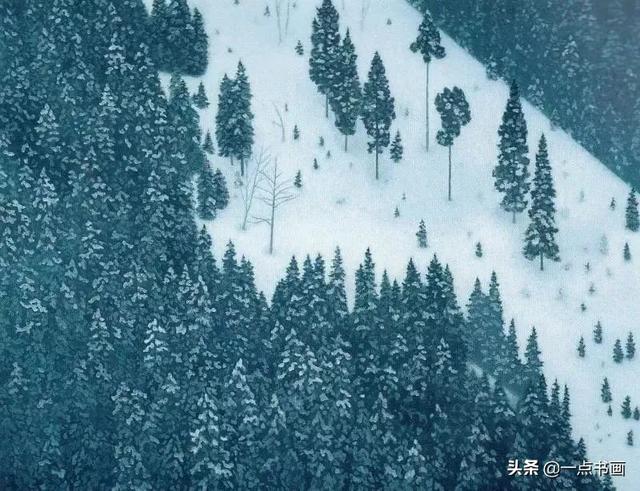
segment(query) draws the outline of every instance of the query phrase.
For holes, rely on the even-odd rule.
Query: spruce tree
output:
[[[527,127],[520,100],[519,89],[514,80],[511,85],[509,98],[498,133],[500,139],[498,161],[493,171],[496,189],[504,194],[501,205],[505,211],[512,213],[512,220],[515,224],[516,213],[523,212],[527,205],[527,196],[529,189],[528,179],[529,175],[528,168],[529,164],[527,138]]]
[[[603,331],[602,326],[600,321],[597,321],[597,322],[594,328],[593,334],[594,342],[598,344],[601,344],[603,339]]]
[[[204,109],[208,107],[209,103],[204,86],[204,85],[201,81],[198,87],[198,91],[193,97],[193,101],[195,106],[200,109]]]
[[[216,123],[216,127],[215,131],[219,155],[223,157],[229,157],[232,164],[234,157],[232,139],[232,129],[231,122],[234,115],[234,103],[232,95],[233,82],[225,73],[220,84],[218,102],[218,108],[215,119]]]
[[[205,137],[202,147],[205,152],[210,155],[214,154],[215,151],[210,131],[207,131]]]
[[[631,261],[632,257],[631,255],[630,248],[627,242],[626,241],[624,246],[623,253],[623,257],[625,261],[626,262],[627,262]]]
[[[356,123],[359,117],[362,100],[362,93],[357,68],[357,56],[351,38],[348,29],[337,53],[337,57],[335,69],[335,76],[332,82],[330,102],[335,116],[335,125],[344,136],[344,151],[348,150],[348,137],[355,134]]]
[[[610,387],[608,379],[605,376],[601,389],[601,396],[602,402],[606,403],[610,403],[612,400],[612,396]]]
[[[217,210],[221,210],[227,207],[229,203],[229,193],[225,178],[220,169],[216,169],[213,176],[213,184],[215,196],[216,206]]]
[[[627,434],[626,441],[628,446],[633,446],[634,444],[633,434],[633,430],[630,430]]]
[[[534,382],[542,373],[542,362],[540,359],[540,351],[538,346],[536,329],[533,327],[528,338],[525,352],[526,372],[526,376],[529,381],[533,380]]]
[[[477,242],[475,246],[475,253],[476,257],[481,258],[483,257],[483,251],[482,246],[480,242]]]
[[[424,220],[421,219],[419,223],[418,231],[417,231],[416,235],[418,243],[418,247],[422,248],[426,248],[428,246],[426,226]]]
[[[630,395],[627,395],[624,400],[621,407],[621,413],[623,417],[623,418],[627,419],[631,418],[632,415]]]
[[[304,49],[302,44],[300,40],[299,39],[295,47],[295,51],[297,55],[302,56],[304,55]]]
[[[624,355],[621,344],[620,339],[616,339],[613,350],[613,361],[616,363],[620,363],[623,361]]]
[[[421,54],[426,67],[425,90],[425,105],[426,109],[425,116],[425,134],[426,150],[429,151],[429,73],[430,63],[434,60],[445,58],[445,50],[441,43],[440,34],[433,21],[429,12],[425,10],[423,19],[418,29],[418,38],[409,46],[412,52],[418,52]]]
[[[629,332],[626,342],[625,349],[626,347],[626,355],[627,359],[633,359],[635,355],[635,349],[636,351],[634,338],[632,332]]]
[[[585,346],[584,339],[581,335],[578,345],[577,350],[579,357],[584,358],[585,356]]]
[[[186,68],[185,73],[191,76],[202,76],[206,71],[208,63],[208,37],[204,25],[203,17],[199,10],[195,8],[190,24],[190,33],[188,57],[185,61]]]
[[[390,156],[393,161],[397,163],[402,160],[403,154],[403,149],[401,136],[399,131],[397,131],[395,137],[391,143],[390,150]]]
[[[302,188],[303,184],[302,183],[302,175],[300,170],[298,170],[295,176],[294,181],[293,183],[295,187],[299,189]]]
[[[329,118],[329,104],[336,75],[336,68],[338,64],[340,45],[339,22],[339,16],[331,0],[323,0],[322,5],[317,9],[317,13],[312,23],[311,46],[311,51],[309,60],[310,66],[309,74],[311,79],[316,85],[320,93],[325,96],[325,116]]]
[[[157,67],[161,70],[170,70],[170,66],[167,61],[169,47],[168,40],[168,10],[166,0],[153,0],[150,19],[149,38],[148,42],[151,49],[153,58]]]
[[[531,222],[526,231],[524,253],[525,257],[530,260],[539,258],[541,271],[544,270],[544,257],[559,262],[559,252],[555,237],[558,231],[555,224],[555,205],[554,200],[556,195],[549,162],[545,136],[542,135],[536,157],[536,168],[533,182],[534,186],[532,193],[532,202],[529,214]]]
[[[205,162],[198,177],[198,214],[201,219],[206,220],[210,220],[216,217],[217,202],[214,175],[214,174],[208,162]]]
[[[625,225],[628,230],[635,232],[640,229],[640,218],[638,210],[638,202],[635,194],[635,190],[633,187],[630,191],[627,201],[627,204],[625,214]]]
[[[437,142],[443,146],[448,147],[448,201],[452,200],[451,186],[452,180],[452,148],[455,138],[459,136],[462,127],[470,122],[471,116],[468,103],[463,91],[459,88],[454,86],[453,89],[446,88],[436,96],[436,107],[441,117],[442,128],[438,132],[436,136]]]
[[[300,133],[299,129],[297,125],[294,125],[293,132],[293,138],[294,140],[298,140],[300,137]]]
[[[376,180],[379,179],[379,154],[390,144],[390,136],[389,129],[396,116],[394,106],[394,99],[391,95],[383,63],[378,52],[375,52],[368,75],[368,79],[363,88],[362,118],[369,137],[368,149],[369,153],[375,152],[375,172]]]
[[[192,52],[190,44],[193,40],[192,19],[187,0],[169,0],[167,10],[167,15],[166,68],[176,73],[183,74],[190,74],[190,64],[192,60]]]
[[[633,413],[633,417],[636,421],[640,420],[640,409],[637,405],[634,409]]]
[[[241,176],[245,175],[245,162],[251,157],[254,138],[254,133],[253,122],[254,116],[251,109],[251,103],[252,95],[248,79],[244,65],[240,61],[237,68],[236,75],[231,87],[230,96],[232,100],[232,113],[229,130],[231,140],[232,154],[240,161],[241,167]]]

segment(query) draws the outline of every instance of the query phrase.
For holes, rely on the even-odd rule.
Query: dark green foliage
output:
[[[193,101],[195,106],[200,109],[204,109],[209,106],[209,102],[205,91],[204,84],[200,82],[197,93],[193,95]]]
[[[498,132],[499,140],[499,151],[497,164],[493,171],[496,189],[504,194],[501,205],[504,210],[511,213],[513,222],[515,222],[516,214],[525,210],[527,205],[527,196],[529,189],[529,179],[528,163],[529,165],[527,138],[527,127],[521,104],[518,86],[515,81],[511,83],[509,98]]]
[[[229,194],[228,189],[225,178],[220,169],[216,169],[213,176],[213,183],[216,201],[216,209],[221,210],[227,207],[229,202]]]
[[[401,136],[399,131],[397,131],[395,137],[391,143],[390,150],[390,156],[393,161],[397,163],[402,160],[403,154],[403,148]]]
[[[426,118],[426,149],[429,150],[429,73],[430,63],[435,59],[442,59],[445,55],[445,50],[441,43],[440,34],[433,21],[428,11],[425,11],[423,19],[418,29],[418,35],[415,41],[411,43],[410,48],[413,53],[418,52],[421,54],[426,67],[425,97],[426,103],[426,110],[425,114]]]
[[[632,414],[631,407],[631,403],[630,396],[627,395],[624,399],[621,408],[621,413],[623,417],[623,418],[627,419],[631,418]]]
[[[300,137],[300,132],[297,125],[294,125],[293,132],[293,138],[294,140],[298,140]]]
[[[627,242],[626,241],[624,246],[623,253],[623,257],[626,262],[627,262],[631,261],[632,257],[631,255],[630,248]]]
[[[577,352],[579,357],[584,358],[585,356],[585,347],[584,338],[581,336],[578,343]]]
[[[218,209],[217,200],[216,188],[214,180],[214,174],[207,161],[205,162],[198,177],[198,214],[201,219],[208,220],[215,218],[217,207]]]
[[[454,86],[453,89],[446,88],[436,96],[435,104],[441,119],[441,127],[436,136],[437,142],[443,146],[448,147],[449,160],[448,185],[448,200],[451,201],[452,197],[451,189],[452,173],[452,148],[455,138],[460,135],[461,128],[470,122],[471,116],[468,103],[463,91],[459,88]]]
[[[304,49],[302,44],[300,40],[299,39],[295,47],[295,51],[297,55],[302,56],[304,55]]]
[[[633,333],[629,332],[626,342],[625,346],[626,354],[627,359],[633,359],[635,355],[636,348],[635,347],[635,343],[633,335]]]
[[[396,206],[394,210],[394,218],[398,218],[400,216],[400,212],[397,206]]]
[[[633,187],[630,191],[627,201],[627,204],[625,214],[625,225],[628,230],[635,232],[640,229],[640,218],[638,210],[638,202],[635,194],[635,190]]]
[[[627,434],[626,438],[626,442],[628,446],[632,446],[634,445],[633,434],[633,430],[630,430]]]
[[[329,103],[335,81],[337,68],[340,64],[339,59],[340,46],[339,19],[338,13],[330,0],[323,0],[322,4],[317,10],[317,14],[312,23],[311,46],[311,51],[309,60],[310,66],[309,72],[311,80],[315,83],[320,93],[325,96],[325,114],[328,118]]]
[[[640,407],[639,409],[637,405],[634,409],[633,414],[633,418],[636,420],[640,420]]]
[[[202,148],[207,154],[212,155],[215,153],[213,142],[211,135],[209,131],[207,131],[204,140],[202,147]]]
[[[601,344],[603,340],[603,329],[600,321],[597,321],[597,322],[594,328],[593,335],[594,342],[598,344]]]
[[[298,170],[295,176],[294,181],[293,183],[295,187],[299,189],[302,188],[303,185],[302,180],[302,175],[300,170]]]
[[[536,157],[536,167],[533,181],[532,202],[529,211],[529,217],[531,221],[525,233],[525,239],[524,254],[527,259],[532,260],[538,258],[540,262],[540,270],[544,270],[544,257],[554,261],[559,261],[559,251],[555,236],[558,231],[555,224],[555,190],[549,162],[545,136],[542,135]]]
[[[613,350],[613,361],[617,363],[621,363],[623,361],[624,355],[621,344],[620,339],[616,339]]]
[[[357,68],[357,56],[348,29],[338,50],[334,78],[332,82],[330,101],[331,107],[335,115],[335,125],[344,136],[344,151],[348,150],[348,136],[355,134],[355,127],[360,114],[362,95]]]
[[[482,246],[480,242],[477,242],[475,246],[475,253],[476,257],[481,258],[483,257],[483,251]]]
[[[610,403],[612,400],[612,396],[609,383],[607,378],[605,376],[601,389],[601,396],[602,402],[606,403]]]
[[[611,417],[613,413],[611,405],[609,405],[607,409],[607,415]]]
[[[390,136],[389,129],[396,116],[394,106],[394,99],[391,95],[383,63],[377,51],[372,60],[367,80],[363,88],[362,119],[370,139],[368,146],[369,153],[375,152],[375,159],[376,179],[379,179],[379,154],[390,144]]]
[[[317,158],[314,158],[313,163],[313,168],[314,170],[318,170],[319,168],[319,166]]]
[[[613,212],[616,208],[616,201],[614,197],[612,197],[610,203],[609,207]]]
[[[426,226],[424,220],[420,220],[419,226],[416,235],[418,243],[418,247],[422,248],[426,248],[428,245]]]

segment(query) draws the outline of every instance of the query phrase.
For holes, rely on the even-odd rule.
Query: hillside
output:
[[[299,1],[292,10],[287,32],[279,44],[274,8],[270,17],[264,16],[264,3],[192,1],[203,12],[210,41],[210,65],[203,80],[212,104],[201,113],[202,128],[214,130],[217,88],[224,73],[232,74],[239,59],[245,64],[251,82],[256,132],[256,150],[263,146],[278,162],[281,170],[291,179],[299,169],[304,183],[295,200],[283,206],[277,218],[274,255],[267,254],[268,232],[266,225],[251,223],[246,231],[241,230],[242,202],[238,187],[231,186],[231,205],[208,225],[218,257],[229,240],[254,264],[258,287],[270,295],[291,256],[320,253],[329,258],[337,245],[343,250],[349,284],[366,248],[370,246],[379,276],[383,269],[401,280],[407,260],[412,256],[422,272],[433,254],[451,266],[461,303],[467,299],[477,275],[486,287],[492,270],[498,272],[507,318],[515,318],[521,348],[532,326],[538,330],[547,379],[569,384],[572,395],[574,437],[584,436],[591,460],[627,460],[627,477],[616,480],[619,490],[640,488],[639,449],[625,445],[625,434],[631,429],[638,433],[640,422],[620,417],[620,403],[629,394],[634,407],[640,400],[640,390],[633,380],[640,372],[638,359],[615,364],[610,357],[615,338],[625,340],[630,330],[637,334],[640,245],[640,237],[624,230],[624,208],[628,187],[566,135],[551,128],[548,121],[530,105],[525,105],[531,158],[541,132],[547,136],[556,187],[561,261],[539,271],[535,262],[528,262],[521,253],[527,214],[520,215],[513,226],[509,215],[500,210],[491,172],[496,158],[497,130],[508,93],[505,83],[489,81],[482,66],[445,36],[446,58],[431,65],[431,101],[443,87],[456,85],[465,90],[473,118],[454,145],[453,202],[446,200],[446,150],[435,143],[435,132],[439,127],[439,116],[431,105],[432,145],[429,154],[424,150],[424,64],[408,47],[416,33],[420,15],[402,0],[373,0],[363,22],[360,2],[337,2],[342,30],[349,26],[358,55],[360,78],[364,80],[374,51],[378,50],[385,64],[398,115],[391,132],[401,131],[406,154],[397,165],[383,155],[380,181],[374,180],[373,157],[366,152],[366,136],[361,123],[345,154],[341,135],[324,115],[324,103],[308,76],[309,36],[316,3]],[[603,377],[610,379],[613,393],[613,417],[609,417],[599,395]],[[418,249],[414,235],[420,218],[427,223],[429,249]],[[238,168],[218,156],[211,160],[233,184]],[[604,344],[595,346],[591,332],[598,319],[604,326]],[[275,106],[284,113],[286,142],[282,143]],[[585,359],[578,358],[575,348],[582,334],[587,342]],[[627,241],[635,258],[629,263],[623,262],[622,249]],[[300,39],[306,51],[299,57],[293,48]],[[485,256],[475,257],[475,242],[481,242]],[[602,235],[607,237],[608,251],[601,252]],[[294,124],[301,132],[299,141],[292,138]],[[614,212],[608,206],[613,196],[619,205]],[[198,80],[188,81],[195,92]],[[316,157],[320,169],[311,167]],[[401,216],[393,217],[396,206]]]

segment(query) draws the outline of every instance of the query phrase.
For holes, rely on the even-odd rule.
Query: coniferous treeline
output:
[[[635,47],[640,11],[637,3],[620,0],[597,2],[590,0],[546,0],[542,1],[490,0],[443,2],[432,0],[408,0],[414,5],[430,11],[436,23],[462,46],[486,65],[489,76],[516,80],[527,100],[543,110],[553,123],[563,128],[618,175],[633,185],[640,186],[640,167],[638,161],[640,142],[638,95],[640,67],[640,57]]]
[[[451,272],[434,257],[424,279],[411,261],[402,286],[383,273],[379,286],[370,252],[356,273],[355,307],[347,308],[344,270],[339,252],[328,269],[322,257],[291,262],[270,303],[255,289],[253,266],[229,245],[218,265],[206,230],[195,228],[192,178],[198,171],[206,182],[197,114],[181,77],[173,76],[168,99],[161,89],[156,68],[144,37],[144,5],[136,0],[114,4],[106,0],[48,2],[33,0],[0,5],[0,46],[8,49],[2,59],[0,93],[0,432],[0,489],[289,489],[293,488],[488,489],[546,485],[546,478],[508,479],[505,471],[508,458],[550,458],[571,463],[585,459],[584,443],[571,440],[568,393],[555,384],[548,394],[534,334],[528,344],[524,366],[517,365],[515,330],[507,338],[521,397],[512,408],[500,383],[494,385],[468,368],[470,361],[493,371],[469,348],[472,332],[456,299]],[[476,333],[482,328],[500,337],[498,285],[495,279],[490,290],[491,320],[474,322]],[[602,489],[596,477],[566,475],[566,488]],[[208,207],[227,202],[228,194],[222,189],[212,194],[197,192]]]

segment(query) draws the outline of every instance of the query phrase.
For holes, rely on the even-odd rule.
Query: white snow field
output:
[[[289,179],[300,169],[304,183],[295,200],[282,206],[277,215],[274,255],[268,255],[268,226],[251,223],[245,231],[241,230],[243,204],[239,188],[233,184],[240,169],[221,157],[212,157],[212,166],[221,168],[227,177],[232,197],[230,206],[207,226],[213,238],[216,256],[220,258],[229,239],[254,264],[258,287],[269,296],[292,255],[322,254],[329,262],[337,245],[342,249],[351,290],[354,273],[367,247],[371,248],[379,277],[384,268],[400,281],[411,256],[423,272],[434,253],[452,268],[460,303],[465,305],[477,275],[487,288],[491,270],[498,272],[507,320],[515,318],[521,350],[533,325],[537,328],[547,380],[568,384],[571,392],[574,438],[585,437],[590,460],[626,460],[627,477],[613,479],[619,490],[640,490],[640,421],[621,418],[620,407],[625,395],[630,395],[633,407],[640,404],[640,358],[613,363],[612,348],[616,337],[624,343],[631,330],[639,340],[640,299],[640,235],[624,230],[624,209],[629,187],[560,130],[552,130],[546,117],[526,103],[532,175],[535,151],[542,131],[547,136],[556,187],[561,263],[548,263],[543,272],[522,256],[523,235],[528,221],[527,213],[518,215],[517,225],[499,206],[501,196],[495,191],[491,174],[497,155],[497,131],[508,95],[506,83],[487,80],[483,66],[444,35],[447,57],[431,64],[431,148],[428,154],[424,147],[425,71],[421,56],[408,50],[422,16],[404,0],[372,0],[363,20],[361,0],[333,0],[339,12],[342,33],[349,27],[357,51],[361,81],[365,80],[373,53],[379,51],[386,68],[397,113],[391,136],[399,128],[404,142],[404,159],[395,165],[385,153],[381,160],[381,180],[374,180],[374,157],[366,151],[367,136],[361,123],[345,154],[342,137],[324,113],[324,100],[307,75],[311,23],[320,0],[293,0],[286,34],[283,11],[281,44],[278,35],[275,0],[195,0],[190,3],[203,12],[210,40],[210,66],[203,80],[212,106],[201,113],[202,126],[214,134],[218,87],[224,72],[233,75],[239,59],[245,64],[252,86],[256,134],[255,152],[265,147]],[[434,141],[441,121],[432,101],[443,86],[463,88],[469,102],[473,119],[453,145],[453,202],[447,202],[447,152]],[[613,395],[613,417],[609,417],[599,395],[603,377],[609,378]],[[418,249],[415,234],[421,218],[427,223],[429,249]],[[605,327],[602,345],[593,343],[592,328],[599,319]],[[285,118],[286,142],[282,143],[275,106]],[[579,358],[575,349],[582,334],[586,343],[586,358]],[[627,240],[634,260],[624,263],[622,253]],[[627,431],[636,433],[636,447],[626,445]],[[479,240],[485,255],[478,259],[473,252]],[[301,39],[305,54],[299,57],[293,49]],[[294,123],[300,128],[300,140],[292,139]],[[613,211],[608,206],[613,196],[619,206]],[[200,79],[187,81],[194,92]],[[262,203],[256,203],[253,214],[260,214]],[[605,234],[609,252],[601,245]],[[268,3],[272,16],[263,15]],[[311,167],[315,157],[320,169]],[[326,146],[318,146],[322,135]],[[393,217],[397,206],[401,216]]]

